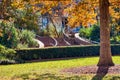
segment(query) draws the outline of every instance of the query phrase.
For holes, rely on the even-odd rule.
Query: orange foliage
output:
[[[68,25],[72,27],[75,27],[80,25],[81,24],[85,26],[87,26],[89,24],[94,24],[98,21],[96,21],[96,16],[99,12],[99,6],[98,2],[99,4],[98,0],[82,0],[82,1],[77,3],[73,0],[13,0],[11,5],[15,8],[22,9],[23,9],[26,3],[27,3],[31,4],[33,12],[40,11],[42,15],[43,14],[47,13],[52,14],[53,14],[53,13],[52,9],[58,6],[60,6],[63,14],[62,15],[63,17],[66,12],[69,16],[68,17]],[[120,12],[117,12],[113,9],[118,8],[120,9],[120,0],[110,0],[110,13],[112,17],[116,19],[120,19]],[[35,5],[43,5],[40,7]]]

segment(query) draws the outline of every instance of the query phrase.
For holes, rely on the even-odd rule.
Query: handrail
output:
[[[54,40],[55,44],[54,46],[57,46],[58,44],[57,40],[53,37],[50,37]]]
[[[36,40],[37,44],[38,42],[39,48],[44,48],[44,43],[37,39],[34,39],[35,42]]]
[[[65,26],[63,29],[63,33],[66,38],[69,39],[71,38],[65,33]],[[64,39],[65,42],[69,45],[71,45],[69,42]]]
[[[64,39],[63,39],[66,44],[70,46],[71,44],[67,41]]]
[[[90,40],[87,39],[79,36],[79,33],[75,33],[75,37],[86,42],[92,43],[95,44],[99,44],[99,42]]]
[[[67,38],[71,38],[65,33],[65,26],[63,29],[63,33]]]

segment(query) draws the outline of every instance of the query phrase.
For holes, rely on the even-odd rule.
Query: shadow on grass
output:
[[[31,74],[26,74],[16,77],[12,78],[12,80],[17,80],[15,79],[19,78],[23,80],[88,80],[88,78],[84,76],[74,76],[68,77],[62,76],[58,75],[60,76],[54,74],[48,73],[40,75],[35,73]]]
[[[30,63],[39,62],[43,62],[56,61],[67,60],[80,59],[80,58],[84,59],[85,58],[97,57],[99,56],[87,56],[89,57],[84,56],[82,57],[71,57],[59,58],[47,59],[43,59],[33,60],[25,61],[25,63]]]
[[[97,75],[92,78],[92,75],[91,77],[89,76],[79,76],[75,75],[77,76],[73,76],[67,77],[62,75],[60,76],[59,74],[59,76],[55,74],[47,73],[45,74],[33,73],[24,74],[19,76],[15,76],[15,77],[11,79],[14,80],[18,79],[19,80],[20,77],[20,80],[102,80],[102,78],[108,73],[106,71],[108,70],[106,69],[107,70],[103,72],[106,72],[106,74],[104,74],[100,75],[98,70],[98,73],[96,74]],[[103,79],[107,80],[120,80],[120,76],[108,76]]]
[[[98,69],[96,75],[91,79],[94,80],[102,80],[108,72],[109,68],[108,66],[104,67],[106,66],[102,66],[98,67]]]

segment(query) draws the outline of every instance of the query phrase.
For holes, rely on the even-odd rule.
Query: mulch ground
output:
[[[62,72],[76,74],[120,74],[120,65],[117,65],[109,67],[100,67],[93,65],[95,66],[89,66],[79,67],[67,68],[63,70],[62,71]]]

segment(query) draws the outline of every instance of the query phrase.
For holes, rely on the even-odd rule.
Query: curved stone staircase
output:
[[[55,46],[66,46],[79,45],[86,45],[99,44],[99,42],[91,41],[87,39],[81,38],[79,35],[79,33],[70,34],[66,34],[63,30],[63,33],[64,37],[62,38],[56,38],[45,36],[47,37],[42,37],[38,35],[36,35],[36,39],[37,39],[44,44],[44,47]],[[72,35],[72,37],[69,36]]]
[[[57,46],[57,42],[54,38],[46,36],[47,37],[42,37],[37,35],[36,38],[37,39],[41,41],[43,43],[44,43],[45,48],[46,47],[51,46]]]
[[[64,39],[72,45],[91,45],[93,43],[88,40],[86,40],[80,37],[79,34],[80,33],[75,33],[69,34],[65,33],[65,29],[63,29]],[[71,36],[73,37],[70,37]]]

